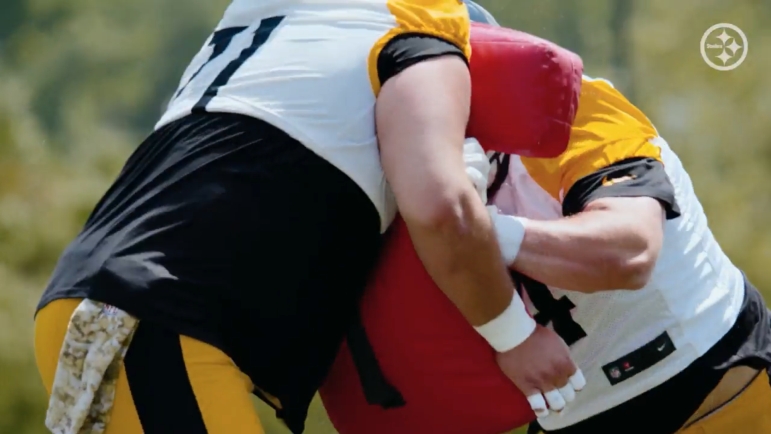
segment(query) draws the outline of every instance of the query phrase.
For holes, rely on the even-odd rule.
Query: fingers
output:
[[[580,391],[586,386],[586,382],[581,370],[577,369],[575,373],[570,377],[565,385],[559,388],[558,387],[558,391],[563,398],[566,403],[569,403],[575,400],[576,396],[576,392]],[[555,410],[559,410],[550,404],[550,407]]]
[[[468,138],[464,143],[463,156],[465,164],[467,168],[474,168],[484,175],[486,179],[491,169],[491,164],[488,157],[486,155],[479,142],[472,138]]]
[[[489,158],[486,153],[477,139],[473,138],[466,138],[464,141],[464,154],[480,154],[484,156],[489,162]]]
[[[466,170],[467,175],[474,185],[475,189],[480,193],[486,191],[487,187],[487,177],[478,170],[472,167],[467,167]]]
[[[562,395],[559,390],[555,389],[548,391],[543,394],[549,406],[550,410],[558,412],[562,411],[565,408],[566,402],[565,398]]]
[[[558,413],[565,409],[568,403],[575,401],[578,391],[582,390],[586,384],[585,378],[579,368],[563,386],[544,392],[534,392],[526,397],[532,409],[538,418],[542,418],[548,416],[551,411]]]
[[[569,382],[575,391],[581,391],[586,385],[586,381],[581,370],[577,369],[575,373],[570,377]]]
[[[573,386],[569,383],[564,386],[558,389],[558,391],[567,403],[569,403],[575,400],[576,396],[576,392]]]
[[[467,174],[473,183],[475,188],[483,202],[487,203],[487,188],[491,166],[488,158],[477,140],[469,137],[464,143],[463,156]]]
[[[538,393],[532,394],[527,397],[529,403],[536,416],[540,418],[543,417],[548,416],[549,413],[544,396],[539,392]]]

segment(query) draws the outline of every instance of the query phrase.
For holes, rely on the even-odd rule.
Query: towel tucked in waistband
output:
[[[121,365],[139,321],[127,313],[113,306],[91,300],[85,298],[75,310],[70,320],[59,358],[45,422],[46,427],[54,434],[102,434],[106,429],[115,397],[115,390]]]

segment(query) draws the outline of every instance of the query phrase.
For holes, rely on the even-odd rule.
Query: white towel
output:
[[[121,365],[139,320],[113,306],[91,300],[85,299],[74,312],[70,320],[60,354],[46,417],[45,425],[54,434],[100,434],[104,432],[108,423],[115,396],[115,390]]]

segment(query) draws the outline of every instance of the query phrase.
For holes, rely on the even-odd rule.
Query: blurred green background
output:
[[[0,5],[0,434],[41,434],[46,401],[35,368],[31,347],[33,309],[56,259],[120,169],[125,158],[151,130],[186,65],[220,17],[229,0],[1,0]],[[713,230],[727,252],[761,289],[771,290],[771,273],[763,272],[771,263],[771,187],[771,25],[771,1],[761,0],[480,0],[503,24],[554,40],[582,55],[588,75],[609,78],[649,115],[660,131],[684,161],[709,216]],[[721,72],[708,68],[699,52],[703,32],[716,23],[733,23],[745,31],[751,48],[745,62],[734,71]],[[315,406],[306,431],[311,434],[333,433],[319,404]],[[261,406],[268,434],[287,433]]]

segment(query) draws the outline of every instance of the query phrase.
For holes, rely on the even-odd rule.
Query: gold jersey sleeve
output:
[[[462,50],[467,59],[471,57],[470,36],[470,23],[467,8],[461,0],[386,0],[388,9],[395,20],[396,25],[376,42],[370,52],[368,60],[368,68],[370,80],[375,96],[379,93],[381,84],[378,75],[377,63],[381,52],[391,40],[401,35],[410,34],[422,34],[446,40]]]
[[[532,178],[553,197],[560,202],[577,181],[597,171],[624,160],[632,158],[651,158],[661,162],[661,149],[650,141],[659,135],[654,126],[646,116],[607,81],[584,77],[579,98],[579,107],[572,127],[570,140],[566,150],[559,157],[548,159],[522,158],[523,164]]]

